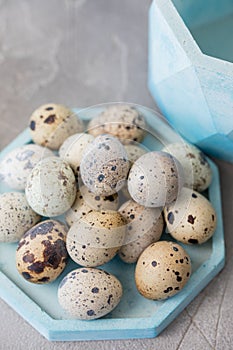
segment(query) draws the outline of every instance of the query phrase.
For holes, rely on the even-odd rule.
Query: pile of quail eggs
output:
[[[135,263],[135,283],[140,294],[149,299],[158,300],[170,297],[177,293],[185,286],[191,275],[191,259],[183,247],[186,244],[202,244],[212,237],[216,228],[216,213],[208,199],[201,193],[207,189],[211,182],[211,169],[205,156],[194,146],[183,142],[167,145],[160,151],[147,150],[142,143],[148,129],[145,118],[137,108],[131,105],[118,104],[109,106],[85,125],[73,111],[62,105],[54,104],[46,104],[34,111],[30,118],[29,127],[33,143],[15,149],[6,155],[0,164],[0,180],[12,190],[0,195],[0,242],[17,242],[16,257],[16,267],[21,276],[29,282],[40,284],[52,282],[66,269],[68,258],[77,263],[77,268],[65,275],[58,287],[58,300],[62,308],[73,318],[89,320],[104,316],[117,306],[123,294],[123,288],[118,278],[104,270],[101,265],[105,264],[118,255],[123,262],[130,264]],[[172,237],[168,240],[160,239],[164,230]]]

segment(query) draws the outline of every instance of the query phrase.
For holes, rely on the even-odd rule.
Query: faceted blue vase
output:
[[[185,138],[199,147],[207,154],[233,163],[233,43],[232,39],[233,31],[233,0],[165,0],[154,0],[150,8],[149,21],[149,73],[148,82],[150,91],[162,112],[174,128]]]

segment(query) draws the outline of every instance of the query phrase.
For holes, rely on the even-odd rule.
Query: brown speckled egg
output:
[[[14,192],[8,192],[0,195],[0,242],[14,242],[19,241],[23,234],[27,231],[39,221],[41,217],[36,213],[32,210],[27,201],[24,193]]]
[[[118,194],[114,194],[107,196],[101,196],[97,195],[92,192],[85,186],[81,186],[77,193],[76,199],[72,207],[68,211],[65,215],[66,221],[70,226],[88,213],[94,210],[98,211],[105,210],[117,210],[118,206]]]
[[[29,282],[41,284],[51,282],[57,278],[66,266],[68,256],[65,244],[67,230],[64,224],[58,221],[52,220],[47,220],[38,224],[25,233],[19,243],[16,253],[16,266],[20,274]]]
[[[57,216],[63,214],[69,209],[70,209],[75,199],[77,191],[75,177],[73,172],[69,165],[59,158],[57,157],[51,157],[42,160],[36,165],[28,177],[25,191],[27,200],[34,211],[44,216],[51,217]]]
[[[201,192],[208,188],[211,182],[212,178],[212,171],[210,166],[206,157],[196,146],[186,143],[174,143],[166,146],[162,151],[168,152],[177,158],[181,164],[183,168],[184,172],[184,181],[185,181],[184,185],[187,187],[192,188],[197,191]]]
[[[116,105],[112,105],[108,107],[102,112],[97,116],[91,120],[88,126],[88,132],[94,136],[97,136],[103,134],[111,134],[116,137],[120,139],[124,143],[128,143],[132,141],[141,142],[145,134],[146,122],[144,117],[134,106],[118,104]]]
[[[167,226],[168,232],[177,240],[184,243],[189,244],[201,244],[205,242],[212,237],[214,233],[216,228],[217,218],[216,213],[214,208],[208,199],[201,194],[188,188],[183,188],[176,202],[164,208],[164,215]]]
[[[155,242],[159,240],[162,234],[164,223],[163,217],[159,208],[146,208],[137,203],[132,200],[130,200],[125,203],[119,208],[119,212],[124,216],[127,221],[127,229],[124,244],[120,249],[118,254],[123,261],[128,263],[132,263],[136,262],[139,256],[145,248],[153,242]]]
[[[167,241],[160,241],[153,243],[144,250],[137,261],[135,272],[135,280],[138,291],[146,298],[156,300],[165,299],[174,295],[182,289],[189,280],[191,272],[191,263],[190,258],[185,250],[181,246],[176,243]]]
[[[94,139],[93,135],[82,133],[78,133],[67,138],[63,143],[59,150],[59,156],[70,165],[76,175],[80,174],[79,173],[80,164],[82,159],[83,153],[85,152],[86,148]]]
[[[102,195],[107,196],[118,192],[123,187],[129,171],[129,162],[127,158],[127,154],[123,146],[118,139],[110,135],[100,135],[91,143],[83,155],[80,167],[81,177],[84,184],[93,192],[98,195]]]
[[[112,259],[117,253],[124,241],[126,229],[126,222],[123,216],[116,211],[109,211],[92,211],[73,224],[67,234],[67,249],[70,256],[74,261],[82,266],[93,267],[99,266],[106,263]]]
[[[149,152],[141,156],[132,166],[128,178],[128,189],[131,196],[135,201],[144,206],[149,207],[160,207],[175,200],[183,184],[183,172],[180,163],[171,155],[165,152],[152,151],[154,152]]]
[[[35,166],[41,159],[49,157],[54,156],[52,151],[44,147],[38,145],[32,144],[27,144],[13,150],[6,155],[3,159],[0,164],[0,180],[5,184],[12,189],[19,190],[24,190],[26,185],[27,178],[32,170]]]
[[[29,126],[32,138],[35,143],[49,148],[55,150],[59,149],[59,148],[65,140],[69,136],[83,131],[83,123],[74,112],[65,106],[53,103],[49,103],[41,106],[35,110],[32,114],[30,118]]]
[[[123,292],[122,286],[119,280],[113,275],[101,269],[89,268],[79,268],[72,271],[65,276],[61,282],[58,289],[58,300],[61,306],[67,313],[69,317],[84,320],[91,320],[99,318],[109,313],[117,306],[121,299]]]

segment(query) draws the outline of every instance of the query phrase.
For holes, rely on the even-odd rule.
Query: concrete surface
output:
[[[30,113],[41,104],[50,101],[64,103],[70,106],[88,106],[98,103],[114,101],[125,101],[138,103],[153,108],[157,108],[147,89],[147,16],[150,0],[143,0],[95,0],[41,0],[0,0],[0,149],[16,136],[27,124]],[[233,212],[233,185],[232,181],[233,165],[218,161],[221,176],[227,258],[226,267],[159,337],[152,339],[113,341],[51,343],[44,338],[9,307],[0,300],[0,349],[27,350],[79,349],[83,348],[99,350],[124,349],[197,350],[206,349],[231,350],[233,346],[233,318],[232,313],[233,301],[232,292],[233,288],[232,257],[233,252],[232,227],[231,221]]]

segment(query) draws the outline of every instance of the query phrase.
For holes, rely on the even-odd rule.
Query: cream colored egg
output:
[[[119,212],[124,216],[127,221],[127,229],[124,244],[120,249],[118,254],[123,261],[128,263],[132,263],[136,262],[138,258],[144,249],[152,243],[158,241],[162,235],[164,224],[163,215],[162,217],[161,209],[157,208],[148,208],[144,207],[137,203],[132,200],[126,202],[119,208]]]
[[[163,151],[170,153],[178,159],[182,166],[184,171],[184,185],[187,187],[192,188],[197,191],[201,192],[208,188],[211,182],[212,178],[212,171],[209,163],[206,157],[200,149],[193,145],[186,143],[174,143],[166,146]]]
[[[112,105],[108,107],[102,112],[90,121],[88,128],[88,132],[95,137],[102,134],[110,134],[120,139],[123,143],[140,142],[144,138],[146,126],[146,122],[144,116],[138,111],[136,107],[128,105],[116,104],[118,105]]]
[[[57,157],[51,157],[42,160],[36,165],[28,177],[25,191],[27,200],[34,211],[44,216],[51,217],[57,216],[63,214],[69,209],[70,209],[75,199],[77,191],[75,177],[73,172],[69,165],[59,158]]]
[[[27,144],[13,150],[6,155],[3,159],[0,164],[0,180],[5,184],[12,189],[17,190],[24,190],[26,185],[27,178],[32,170],[38,162],[42,159],[49,157],[54,156],[52,151],[44,147],[38,145],[32,144]]]
[[[160,241],[153,243],[144,250],[137,261],[135,272],[135,278],[136,286],[140,294],[149,299],[158,300],[165,299],[174,295],[184,288],[190,277],[191,271],[191,263],[190,258],[186,251],[177,243],[166,241]]]
[[[0,195],[0,242],[15,242],[20,240],[24,233],[37,223],[41,218],[37,213],[35,213],[29,205],[27,201],[24,193],[14,192],[8,192]]]
[[[61,282],[58,289],[58,300],[61,306],[67,313],[68,317],[83,320],[93,320],[104,316],[116,308],[122,298],[123,290],[120,281],[113,275],[101,269],[87,268],[79,268],[72,271],[65,276]]]
[[[215,231],[217,222],[217,218],[215,210],[210,201],[205,197],[201,194],[188,188],[183,188],[181,192],[179,197],[175,203],[168,206],[164,209],[164,215],[167,226],[167,230],[175,239],[186,244],[201,244],[205,242],[212,237]]]
[[[74,261],[82,266],[91,267],[99,266],[108,262],[117,254],[124,241],[126,229],[126,222],[123,216],[116,211],[105,210],[107,211],[92,211],[73,224],[68,232],[67,239],[67,249],[70,256]]]
[[[173,202],[177,197],[179,192],[183,185],[183,171],[179,162],[171,155],[165,152],[153,151],[145,154],[138,158],[131,168],[128,178],[128,190],[133,200],[146,207],[161,207],[168,203]]]
[[[48,283],[55,280],[59,276],[66,266],[68,256],[65,243],[67,230],[63,223],[53,220],[46,220],[33,227],[27,232],[23,236],[20,241],[16,253],[16,266],[18,271],[27,281],[39,284]]]
[[[97,195],[92,192],[85,186],[81,186],[77,193],[75,202],[65,215],[66,221],[70,226],[88,213],[94,210],[98,211],[105,210],[118,210],[118,194],[115,194],[107,196],[101,196]]]
[[[93,135],[83,133],[79,133],[71,136],[66,139],[61,146],[59,150],[59,156],[70,165],[76,175],[78,175],[81,162],[83,154],[85,151],[87,147],[94,139]]]
[[[83,155],[80,167],[81,178],[84,184],[93,192],[98,195],[102,195],[107,196],[118,192],[123,187],[129,171],[129,162],[127,158],[127,154],[123,146],[118,139],[110,135],[100,135],[91,143]]]
[[[41,106],[34,111],[30,117],[29,126],[32,138],[35,143],[49,148],[57,151],[62,144],[69,136],[83,131],[83,123],[75,113],[64,105],[50,103]]]

